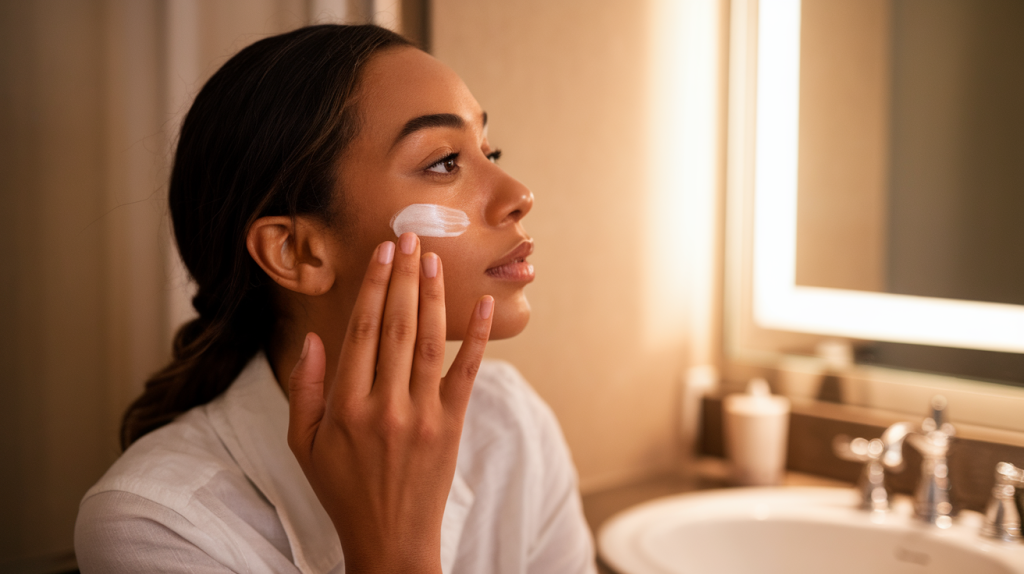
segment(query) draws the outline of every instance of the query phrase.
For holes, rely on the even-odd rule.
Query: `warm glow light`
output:
[[[691,364],[705,364],[714,362],[715,289],[718,225],[717,195],[720,184],[720,89],[719,50],[722,9],[719,0],[660,0],[652,4],[650,62],[650,156],[644,258],[645,279],[644,344],[656,348],[678,348],[680,337],[686,337]]]
[[[802,286],[795,285],[800,57],[800,0],[762,0],[759,6],[757,92],[754,259],[754,316],[758,324],[767,328],[876,340],[1024,353],[1024,306]]]

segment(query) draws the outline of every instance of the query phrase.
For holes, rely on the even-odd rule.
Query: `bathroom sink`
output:
[[[897,497],[891,512],[877,515],[856,508],[859,498],[852,488],[781,487],[716,490],[660,498],[628,509],[611,518],[599,531],[598,544],[602,560],[620,574],[730,574],[734,573],[793,574],[897,574],[912,573],[947,574],[1024,574],[1024,544],[985,539],[978,535],[983,516],[966,510],[947,528],[942,529],[919,522],[913,517],[911,500]]]

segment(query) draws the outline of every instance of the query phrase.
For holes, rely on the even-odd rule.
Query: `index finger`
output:
[[[478,300],[462,343],[456,357],[443,380],[441,388],[442,402],[460,416],[465,412],[476,376],[480,366],[489,337],[493,316],[494,298],[488,295]]]
[[[341,387],[334,391],[333,386],[325,386],[325,395],[332,392],[338,392],[351,396],[364,396],[370,392],[375,374],[381,326],[390,280],[396,245],[391,241],[385,241],[378,246],[371,259],[350,318],[342,346],[336,379]]]

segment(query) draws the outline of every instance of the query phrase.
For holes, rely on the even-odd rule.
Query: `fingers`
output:
[[[378,346],[381,334],[381,327],[395,253],[395,244],[389,240],[378,246],[370,262],[350,318],[340,357],[340,369],[344,370],[340,379],[345,387],[340,392],[351,395],[364,396],[370,392],[377,368]]]
[[[427,253],[421,257],[421,274],[419,292],[419,313],[416,343],[410,382],[410,392],[415,400],[420,396],[437,396],[445,352],[446,326],[445,303],[441,260],[435,253]]]
[[[391,276],[381,328],[380,345],[377,363],[377,376],[374,382],[373,393],[403,394],[407,396],[417,334],[419,292],[421,271],[419,238],[414,233],[405,233],[399,239]]]
[[[469,323],[462,345],[441,386],[441,400],[447,407],[461,414],[465,412],[475,378],[484,355],[493,317],[494,301],[490,295],[483,297],[478,301]]]
[[[314,333],[307,333],[302,353],[289,378],[287,387],[290,413],[289,420],[288,439],[289,445],[300,461],[305,460],[304,455],[308,453],[325,410],[325,402],[323,389],[326,360],[323,344],[319,336]]]

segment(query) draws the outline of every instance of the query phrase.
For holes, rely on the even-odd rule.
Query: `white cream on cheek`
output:
[[[453,237],[458,236],[465,232],[470,222],[466,213],[460,210],[433,204],[411,204],[400,211],[391,219],[391,226],[397,237],[407,232],[412,232],[422,237]]]

